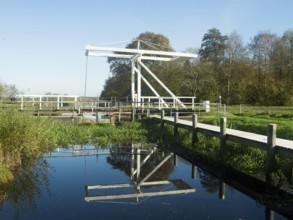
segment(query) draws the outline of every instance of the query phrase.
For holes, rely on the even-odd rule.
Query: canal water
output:
[[[19,173],[15,185],[8,188],[6,193],[0,201],[0,219],[39,219],[43,220],[48,219],[153,219],[223,219],[227,220],[232,219],[240,220],[249,219],[287,219],[278,213],[268,210],[262,204],[228,185],[223,183],[202,169],[169,152],[158,149],[153,145],[133,144],[129,146],[121,145],[111,145],[106,148],[95,147],[91,145],[73,146],[69,148],[57,148],[54,152],[47,154],[35,164],[24,169]]]

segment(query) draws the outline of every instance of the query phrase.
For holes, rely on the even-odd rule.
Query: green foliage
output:
[[[198,98],[197,102],[204,100],[209,100],[212,102],[219,102],[219,96],[221,95],[223,104],[239,104],[289,106],[293,104],[293,33],[292,29],[287,31],[280,37],[268,31],[260,32],[251,38],[250,42],[244,45],[240,35],[234,32],[229,35],[224,35],[216,28],[211,28],[204,34],[199,52],[200,58],[199,60],[186,61],[185,63],[173,63],[165,62],[145,61],[147,65],[168,88],[175,94],[179,96],[195,96]],[[109,58],[112,75],[105,83],[104,89],[102,93],[102,97],[111,96],[126,96],[130,95],[130,78],[131,68],[129,60]],[[130,48],[137,48],[139,39],[141,49],[172,51],[168,38],[162,35],[149,32],[145,32],[136,37],[134,41],[125,47]],[[142,69],[142,73],[160,95],[166,95],[166,91]],[[153,95],[152,91],[142,82],[142,95]]]
[[[12,174],[11,170],[10,170],[6,167],[5,166],[0,164],[0,185],[5,184],[13,180],[14,178],[13,174]],[[1,202],[1,195],[0,197],[0,204]],[[1,189],[0,191],[0,196],[1,194]]]
[[[226,47],[226,43],[225,43],[228,38],[227,36],[221,34],[220,30],[217,29],[217,28],[213,28],[208,30],[208,31],[204,36],[202,40],[201,49],[199,50],[200,58],[203,60],[212,62],[215,66],[218,66],[223,59],[225,52]]]
[[[99,124],[95,125],[87,124],[68,124],[58,123],[54,125],[53,133],[57,144],[62,146],[66,146],[70,144],[95,143],[102,144],[100,145],[105,145],[109,143],[118,143],[145,142],[145,130],[141,128],[139,123],[123,123],[117,126],[110,124]]]
[[[50,132],[51,127],[51,123],[47,120],[34,117],[31,115],[14,111],[0,111],[0,150],[3,157],[3,164],[9,164],[14,165],[21,164],[22,160],[40,155],[53,145]]]
[[[13,172],[16,168],[22,165],[30,163],[52,147],[53,147],[55,143],[51,131],[53,124],[48,120],[43,118],[35,117],[30,114],[14,111],[0,111],[0,180],[0,185],[4,184],[10,181],[14,178]]]

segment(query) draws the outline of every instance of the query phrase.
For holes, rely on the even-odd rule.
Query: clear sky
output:
[[[27,94],[43,94],[47,92],[63,94],[84,95],[86,64],[85,52],[84,48],[87,43],[99,45],[106,43],[125,41],[129,41],[146,31],[163,34],[170,39],[171,45],[176,51],[182,51],[189,47],[199,48],[201,44],[203,35],[211,28],[217,27],[222,33],[228,35],[235,30],[241,35],[245,44],[252,38],[261,31],[270,31],[280,36],[287,30],[293,28],[293,0],[143,0],[17,0],[0,0],[0,83],[13,84],[21,91]],[[101,92],[105,80],[109,75],[109,67],[105,58],[89,57],[88,68],[87,95],[95,96]],[[125,44],[110,44],[110,46],[125,47]]]

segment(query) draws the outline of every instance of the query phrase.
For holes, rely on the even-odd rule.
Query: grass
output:
[[[208,113],[208,115],[214,117],[207,117],[200,119],[200,122],[209,124],[218,125],[220,124],[220,117],[227,117],[227,127],[233,129],[246,131],[259,134],[266,135],[268,128],[268,124],[272,123],[277,124],[277,137],[286,139],[293,140],[293,112],[287,111],[282,112],[247,112],[240,114],[241,113],[229,114],[216,114]]]

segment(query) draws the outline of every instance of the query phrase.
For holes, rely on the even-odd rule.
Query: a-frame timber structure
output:
[[[173,103],[175,102],[181,106],[181,107],[185,108],[184,104],[156,75],[142,62],[146,60],[157,61],[184,61],[192,59],[197,58],[197,54],[177,52],[161,51],[152,50],[132,49],[125,48],[105,47],[90,45],[85,46],[86,56],[107,57],[129,59],[131,63],[131,88],[132,106],[139,108],[146,98],[147,98],[150,103],[150,99],[155,99],[164,104],[168,109],[168,105],[164,99],[160,95],[146,78],[142,74],[142,68],[157,82],[161,85],[170,96],[171,97],[164,97],[170,100],[171,98]],[[141,93],[141,84],[142,80],[151,90],[155,96],[152,97],[143,97]]]

